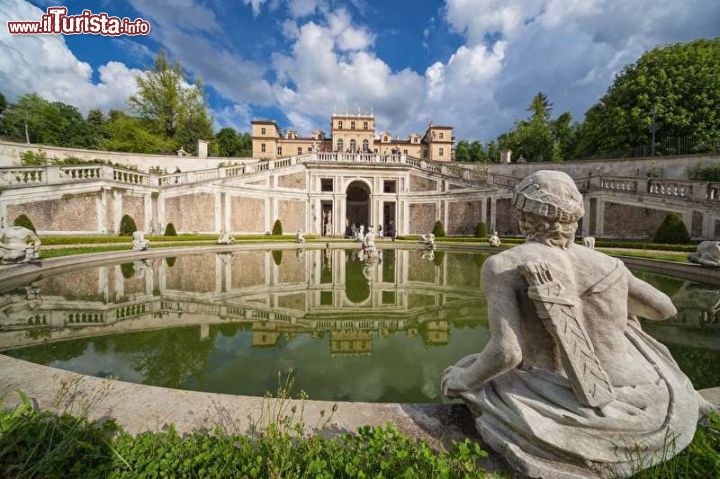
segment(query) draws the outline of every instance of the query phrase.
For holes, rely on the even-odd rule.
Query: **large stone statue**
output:
[[[365,228],[363,224],[361,224],[358,229],[356,235],[355,240],[361,243],[365,242],[364,241],[365,233]]]
[[[39,251],[41,242],[37,235],[31,230],[20,226],[9,226],[0,230],[0,259],[3,264],[30,262],[39,259]]]
[[[298,230],[297,234],[296,235],[296,243],[299,244],[303,244],[305,243],[305,239],[303,234],[301,230]]]
[[[143,233],[139,231],[133,232],[132,249],[134,251],[146,251],[149,247],[150,241],[145,239]]]
[[[493,230],[493,231],[488,239],[489,245],[492,247],[499,248],[501,245],[501,241],[497,231]]]
[[[716,267],[720,267],[720,242],[714,241],[704,241],[699,244],[695,253],[688,254],[688,260],[691,262],[706,266]]]
[[[578,221],[584,213],[582,197],[570,176],[558,171],[538,171],[518,184],[513,201],[527,242],[488,258],[481,269],[482,283],[487,301],[491,339],[481,352],[464,358],[444,372],[441,384],[444,395],[462,399],[477,416],[476,425],[484,441],[525,476],[548,478],[627,477],[640,468],[647,468],[683,450],[692,439],[700,414],[713,407],[695,391],[666,348],[643,331],[637,317],[658,321],[674,317],[677,311],[668,297],[631,273],[620,260],[573,243]]]
[[[363,239],[362,245],[362,249],[366,251],[366,253],[370,253],[376,250],[375,240],[376,234],[373,227],[371,225],[368,230]]]
[[[332,218],[332,214],[331,210],[327,210],[324,216],[324,235],[327,236],[332,236],[333,234]]]

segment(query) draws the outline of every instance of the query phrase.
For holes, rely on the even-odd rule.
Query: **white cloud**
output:
[[[50,100],[64,102],[76,106],[83,114],[95,107],[103,110],[116,109],[126,109],[126,99],[136,91],[135,75],[141,71],[128,68],[124,63],[112,61],[98,68],[99,82],[93,82],[92,78],[93,70],[90,65],[77,59],[65,42],[63,36],[12,36],[3,27],[0,31],[0,90],[11,99],[27,93],[36,93]],[[4,20],[38,20],[44,12],[27,2],[19,0],[3,0],[0,4],[0,17]]]
[[[218,130],[225,127],[231,127],[240,132],[248,131],[250,127],[251,116],[250,111],[250,106],[247,104],[234,104],[221,109],[212,111],[212,115],[215,123],[215,129]]]

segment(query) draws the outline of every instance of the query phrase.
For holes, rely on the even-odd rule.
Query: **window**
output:
[[[363,125],[364,130],[368,130],[368,123],[366,120]]]
[[[341,129],[343,128],[343,123],[342,121],[338,121],[338,128]]]
[[[337,142],[337,150],[341,152],[343,151],[344,144],[343,139],[338,139]]]
[[[428,150],[424,150],[423,153],[423,158],[427,159],[428,157]]]
[[[363,152],[369,152],[369,141],[366,139],[364,139],[363,142]]]
[[[282,155],[282,148],[283,147],[279,146],[277,148],[277,154],[278,156]]]
[[[387,142],[388,141],[388,137],[386,136],[384,136],[383,139],[384,142]]]
[[[321,178],[321,191],[324,192],[332,192],[333,190],[333,179],[331,178]]]
[[[261,134],[264,135],[266,134],[266,129],[267,128],[263,127],[261,129]]]
[[[378,153],[378,148],[374,148],[374,153]]]
[[[350,150],[351,152],[355,152],[356,150],[356,140],[354,139],[353,138],[350,142]]]
[[[383,192],[386,193],[396,193],[397,189],[397,182],[394,180],[384,180],[383,183]]]
[[[266,152],[266,145],[267,144],[263,143],[261,145],[261,152],[264,153]]]
[[[408,150],[406,149],[404,149],[403,152],[403,154],[407,155],[408,154]]]
[[[444,148],[440,147],[442,148],[439,148],[439,156],[443,156],[444,154]]]
[[[351,129],[354,130],[355,128],[355,121],[352,121],[351,124]]]
[[[444,134],[443,132],[439,132],[439,139],[443,139],[444,138]]]

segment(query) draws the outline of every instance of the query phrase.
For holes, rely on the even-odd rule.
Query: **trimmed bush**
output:
[[[274,262],[277,266],[280,266],[282,262],[283,256],[283,251],[281,250],[272,250],[272,255]]]
[[[135,222],[133,218],[128,215],[124,215],[121,219],[119,231],[119,236],[131,236],[136,230],[137,232],[137,227]]]
[[[487,227],[485,223],[481,221],[477,225],[475,229],[474,236],[477,238],[484,238],[488,236]]]
[[[658,243],[674,244],[685,243],[689,243],[691,239],[686,227],[679,215],[671,213],[666,216],[661,224],[658,228],[653,238],[653,242]]]
[[[442,222],[438,220],[438,221],[435,222],[432,233],[437,237],[445,237],[446,235]]]
[[[281,221],[278,218],[273,225],[272,234],[274,236],[279,236],[283,234],[283,230]]]
[[[175,265],[177,257],[166,257],[165,260],[168,267],[172,267]]]
[[[165,230],[164,235],[167,236],[177,236],[177,233],[173,223],[168,223]]]
[[[121,272],[123,276],[125,279],[129,279],[133,278],[135,274],[134,265],[134,264],[130,262],[131,263],[125,263],[121,264]]]
[[[16,217],[13,223],[14,226],[18,226],[26,228],[36,233],[36,230],[32,222],[29,218],[29,217],[24,214],[21,214],[17,217]]]

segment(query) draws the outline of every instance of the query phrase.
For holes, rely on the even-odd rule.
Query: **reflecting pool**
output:
[[[277,388],[278,374],[293,373],[296,391],[304,390],[312,399],[385,402],[442,402],[438,381],[443,370],[462,356],[480,351],[489,338],[484,297],[480,290],[480,268],[487,255],[477,253],[435,252],[387,249],[371,261],[359,257],[357,250],[331,249],[238,251],[232,253],[187,255],[77,269],[53,275],[39,275],[23,284],[0,286],[0,352],[14,357],[89,375],[168,387],[235,394],[260,395]],[[645,273],[636,274],[670,295],[681,313],[673,321],[643,325],[649,332],[665,344],[698,388],[720,386],[720,287]]]

